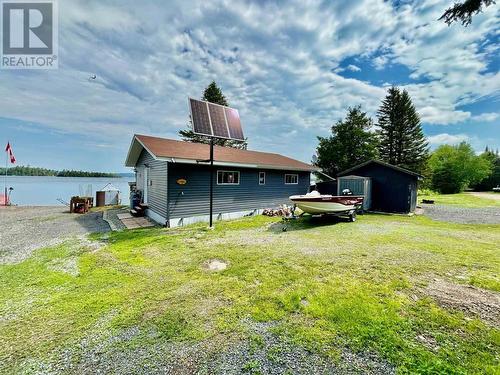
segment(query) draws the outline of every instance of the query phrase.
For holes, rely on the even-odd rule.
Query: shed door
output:
[[[144,170],[144,176],[143,199],[143,203],[146,204],[148,203],[148,198],[149,180],[149,168],[145,167]]]
[[[415,187],[413,183],[412,183],[410,184],[409,185],[409,193],[408,195],[410,200],[409,205],[410,212],[412,212],[415,210],[416,206],[416,191]]]

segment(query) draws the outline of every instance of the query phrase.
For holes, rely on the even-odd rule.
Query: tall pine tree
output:
[[[428,143],[424,135],[420,122],[420,118],[406,89],[401,92],[397,87],[391,87],[383,101],[377,113],[379,130],[379,153],[382,160],[393,165],[399,166],[420,173],[423,171],[428,157]]]
[[[206,88],[203,93],[202,99],[209,102],[226,106],[230,106],[229,105],[226,98],[223,94],[221,89],[217,85],[215,81],[212,81]],[[202,136],[194,133],[192,130],[192,118],[189,119],[190,124],[186,130],[180,130],[179,134],[183,139],[184,141],[200,143],[210,144],[211,138],[206,136]],[[231,140],[216,138],[215,137],[214,142],[215,145],[243,149],[247,149],[247,142],[240,142]]]
[[[331,129],[332,133],[331,137],[318,137],[319,143],[317,150],[317,161],[314,163],[323,170],[327,174],[331,176],[335,176],[340,172],[344,170],[366,161],[377,157],[377,140],[375,134],[371,132],[373,122],[362,109],[358,106],[353,108],[349,108],[346,118],[337,122]]]

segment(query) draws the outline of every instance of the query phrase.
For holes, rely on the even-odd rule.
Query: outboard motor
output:
[[[345,188],[347,189],[343,189],[342,191],[342,195],[345,196],[349,195],[353,195],[351,191],[352,190]]]
[[[132,190],[130,194],[130,208],[133,209],[141,203],[142,194],[141,193],[139,190]]]

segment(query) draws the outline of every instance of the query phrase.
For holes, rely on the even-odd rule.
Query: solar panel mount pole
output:
[[[211,137],[210,144],[210,188],[209,209],[209,216],[210,214],[209,221],[209,227],[212,228],[213,226],[213,175],[214,149],[214,139],[215,138]]]

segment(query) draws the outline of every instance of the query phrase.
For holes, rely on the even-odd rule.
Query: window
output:
[[[266,173],[264,172],[259,172],[259,185],[265,185],[266,175]]]
[[[298,174],[285,174],[285,184],[298,184]]]
[[[239,185],[240,174],[239,171],[217,171],[217,184],[220,185]]]

